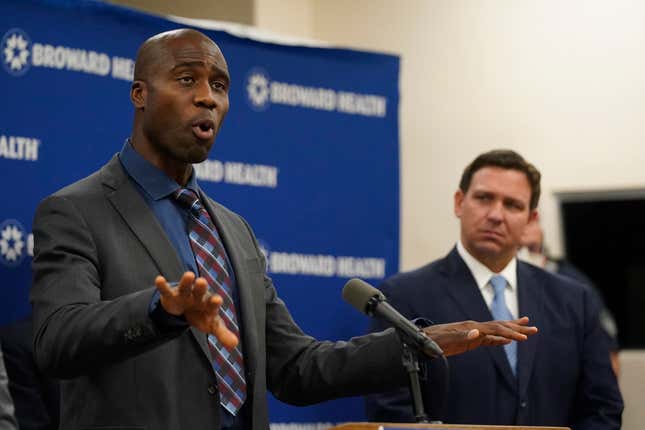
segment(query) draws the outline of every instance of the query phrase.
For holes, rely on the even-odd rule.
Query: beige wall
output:
[[[314,6],[315,4],[313,0],[255,0],[255,6],[254,23],[257,27],[275,32],[308,39],[315,38],[314,31]]]
[[[552,0],[408,0],[395,4],[385,0],[321,0],[315,2],[314,37],[341,44],[398,53],[402,56],[401,93],[402,215],[401,257],[402,269],[409,269],[444,254],[457,238],[458,225],[454,219],[451,200],[462,168],[478,153],[496,147],[507,147],[520,151],[543,171],[544,196],[541,207],[548,242],[557,253],[561,251],[558,216],[554,195],[557,191],[645,188],[645,151],[642,144],[645,139],[645,60],[642,50],[645,39],[645,3],[636,1]]]
[[[255,4],[254,0],[188,0],[184,1],[170,0],[106,0],[112,3],[133,8],[155,14],[173,15],[191,18],[228,21],[250,25],[255,23],[254,12],[255,14]]]

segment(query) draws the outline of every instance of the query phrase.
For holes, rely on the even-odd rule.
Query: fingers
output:
[[[172,294],[172,289],[163,276],[160,275],[155,278],[155,285],[156,287],[159,291],[161,295],[167,296]]]
[[[523,341],[527,339],[527,335],[507,326],[500,322],[496,325],[494,329],[484,333],[487,335],[491,335],[519,341]]]
[[[514,331],[522,334],[526,336],[534,335],[538,332],[538,328],[534,326],[528,326],[528,318],[524,317],[524,318],[517,320],[509,321],[500,321],[501,324],[510,329]],[[522,323],[517,323],[519,320]]]
[[[514,320],[512,320],[510,321],[519,325],[527,325],[529,321],[529,317],[525,316],[524,316]]]
[[[195,276],[192,272],[185,272],[176,287],[171,286],[164,277],[160,275],[155,278],[155,285],[162,295],[169,296],[174,295],[189,296],[191,293],[194,280]]]
[[[231,349],[238,345],[239,340],[226,326],[222,320],[218,317],[216,322],[214,322],[213,327],[212,333],[218,340],[224,346],[228,349]]]
[[[192,290],[191,292],[193,299],[196,303],[204,302],[206,298],[206,294],[208,290],[208,285],[204,278],[199,277],[201,278],[197,278],[192,286]]]
[[[222,345],[229,349],[235,348],[239,341],[237,336],[227,328],[219,313],[221,305],[223,301],[222,297],[216,294],[206,293],[200,307],[194,307],[186,310],[185,316],[188,322],[193,326],[206,333],[214,335]]]
[[[198,286],[196,291],[202,293],[196,298],[194,292],[195,275],[191,272],[185,272],[182,276],[180,280],[176,285],[172,285],[162,276],[155,277],[155,286],[161,295],[160,300],[162,306],[170,314],[178,316],[184,314],[186,310],[203,299],[204,292]]]
[[[528,335],[532,335],[538,332],[538,328],[534,326],[528,326],[529,321],[529,317],[525,316],[511,322],[514,323],[520,326],[518,329],[522,331],[524,333]]]
[[[208,314],[212,315],[216,315],[219,313],[219,309],[223,301],[222,297],[216,294],[212,295],[209,295],[207,299],[205,304],[206,306],[205,312]]]
[[[483,323],[478,323],[474,326],[479,329],[484,335],[491,335],[498,336],[513,340],[522,341],[526,340],[529,336],[534,334],[538,331],[537,327],[527,326],[528,322],[527,316],[519,319],[510,321],[491,321]]]
[[[179,316],[183,314],[184,310],[183,306],[181,304],[177,299],[177,295],[176,288],[171,287],[171,286],[162,275],[155,278],[155,285],[160,294],[160,302],[165,311],[173,315]]]
[[[177,291],[180,296],[185,299],[191,296],[193,289],[193,284],[195,281],[195,276],[193,272],[185,272],[182,276],[177,287]]]
[[[499,346],[509,344],[512,342],[511,340],[503,337],[491,335],[488,335],[484,337],[482,341],[482,345],[489,346]]]

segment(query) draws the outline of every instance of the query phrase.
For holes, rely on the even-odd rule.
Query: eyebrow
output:
[[[202,61],[185,61],[187,62],[182,62],[175,65],[171,68],[171,72],[174,72],[179,69],[185,68],[204,67],[205,63]],[[225,77],[227,81],[230,81],[230,77],[227,71],[214,65],[209,68],[216,71],[218,75]]]

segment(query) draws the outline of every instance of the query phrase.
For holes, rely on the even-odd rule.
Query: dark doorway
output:
[[[586,195],[561,195],[561,210],[563,221],[564,247],[567,259],[584,272],[592,279],[600,291],[609,309],[615,317],[619,333],[619,343],[621,348],[645,348],[645,192],[625,192]]]

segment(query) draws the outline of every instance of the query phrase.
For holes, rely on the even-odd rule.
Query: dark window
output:
[[[645,199],[639,198],[584,200],[577,198],[571,201],[562,200],[561,207],[562,211],[565,252],[567,259],[590,277],[600,291],[609,309],[616,319],[619,332],[619,343],[622,348],[645,348]]]

